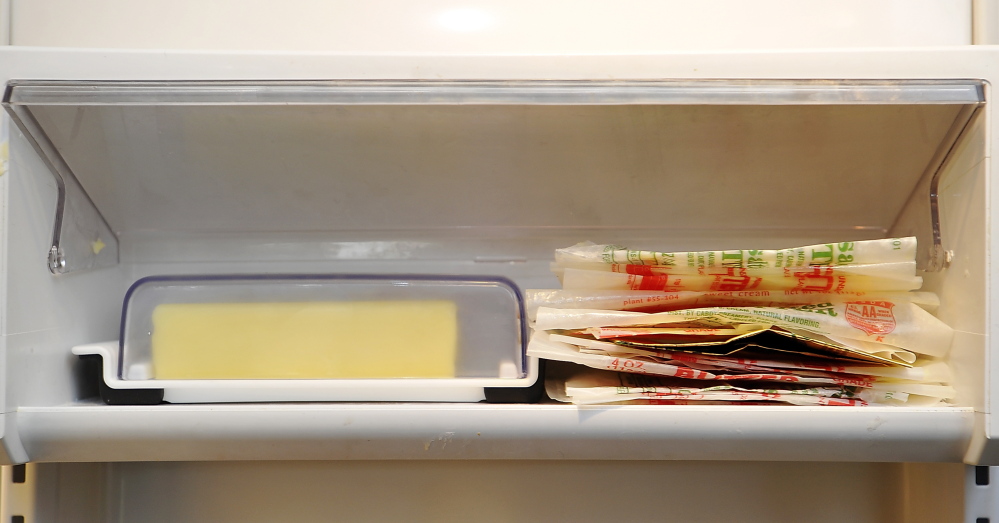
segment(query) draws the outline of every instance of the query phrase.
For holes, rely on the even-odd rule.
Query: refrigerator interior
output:
[[[463,520],[485,512],[485,520],[605,520],[619,513],[656,520],[666,509],[684,521],[756,518],[771,521],[943,521],[961,514],[966,470],[961,464],[858,463],[924,461],[979,463],[985,445],[986,369],[988,111],[980,100],[926,103],[925,93],[900,88],[887,98],[850,82],[735,83],[735,102],[710,97],[709,83],[693,86],[681,103],[639,98],[609,103],[554,98],[475,102],[428,90],[429,102],[329,102],[327,87],[308,103],[225,102],[244,95],[234,88],[209,101],[168,103],[112,90],[103,102],[37,104],[31,112],[87,196],[68,185],[64,225],[56,225],[60,186],[28,137],[10,127],[10,173],[2,178],[5,212],[4,272],[5,448],[11,461],[29,461],[31,499],[19,506],[5,466],[5,516],[12,506],[33,507],[35,521],[164,521],[240,521],[319,518],[343,510],[350,520]],[[925,289],[941,296],[938,316],[957,332],[948,358],[959,395],[953,407],[846,408],[678,406],[585,407],[562,405],[273,404],[114,406],[99,404],[92,376],[68,350],[73,345],[117,339],[124,291],[139,277],[167,274],[374,272],[485,274],[508,277],[524,288],[557,288],[548,266],[554,248],[585,240],[664,250],[775,248],[916,234]],[[795,97],[800,84],[846,96],[814,102]],[[157,92],[185,97],[197,89],[167,82]],[[55,229],[61,229],[64,252],[47,263]],[[269,90],[251,82],[244,89],[265,99]],[[578,496],[581,489],[606,492],[605,496]],[[645,460],[765,460],[761,461],[630,461]],[[662,503],[666,485],[674,501]],[[614,96],[632,96],[627,85]]]
[[[8,483],[10,467],[5,467],[5,522],[13,515],[24,515],[26,523],[169,522],[225,522],[308,521],[471,521],[606,521],[626,517],[633,521],[742,522],[849,521],[879,523],[944,523],[974,520],[975,513],[964,509],[965,466],[955,464],[664,461],[367,461],[87,463],[29,464],[28,479],[36,488],[27,496]]]
[[[123,295],[132,281],[148,275],[330,272],[484,274],[508,277],[524,289],[558,287],[548,268],[553,249],[583,240],[665,250],[780,247],[916,234],[926,289],[940,295],[939,316],[957,331],[949,359],[960,395],[953,407],[885,409],[884,415],[909,418],[935,450],[921,455],[930,460],[959,461],[968,447],[970,414],[984,405],[985,317],[985,120],[978,101],[927,103],[949,93],[947,85],[888,86],[882,103],[869,102],[885,84],[846,84],[825,90],[822,83],[576,84],[471,85],[426,83],[389,85],[346,82],[342,85],[168,84],[39,88],[11,101],[29,113],[86,193],[66,182],[64,212],[57,212],[58,188],[49,169],[19,132],[11,132],[11,174],[7,181],[7,404],[16,406],[25,452],[60,460],[58,441],[85,433],[78,416],[100,425],[109,414],[131,424],[142,415],[166,426],[197,408],[178,405],[149,406],[141,414],[93,403],[93,388],[68,346],[117,339]],[[761,407],[792,428],[811,415],[832,427],[871,410]],[[659,412],[706,413],[731,411],[733,407],[687,407],[664,409],[595,408],[595,412],[658,421]],[[432,407],[410,407],[442,415],[450,407],[472,416],[500,416],[506,406],[474,405]],[[316,408],[353,409],[377,417],[406,406],[325,404]],[[289,414],[303,405],[229,405],[248,417],[256,411]],[[574,406],[528,406],[529,417],[561,412],[570,424]],[[58,257],[43,263],[59,215]],[[799,98],[813,91],[847,97],[846,101]],[[914,434],[889,437],[912,442]]]

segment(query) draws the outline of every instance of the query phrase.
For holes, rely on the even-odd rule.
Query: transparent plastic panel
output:
[[[185,261],[284,259],[357,260],[405,259],[522,260],[563,245],[566,238],[600,240],[595,235],[639,246],[644,238],[675,238],[649,247],[661,250],[692,250],[689,238],[731,236],[781,237],[789,230],[813,243],[885,236],[909,197],[930,200],[918,186],[950,148],[956,123],[984,99],[981,81],[838,81],[716,80],[712,81],[507,81],[11,82],[4,99],[66,190],[54,237],[52,266],[55,273],[117,262],[116,238],[132,245],[129,261],[169,261],[176,244],[205,246],[184,251]],[[919,232],[925,267],[939,267],[939,226],[926,221]]]
[[[176,379],[518,378],[525,378],[524,323],[520,293],[512,283],[501,278],[471,277],[330,275],[262,275],[258,276],[195,276],[149,277],[136,282],[128,292],[123,315],[118,377],[125,380]]]
[[[839,81],[805,80],[733,80],[507,81],[356,81],[331,81],[129,82],[13,81],[8,103],[30,105],[226,105],[423,104],[694,104],[761,105],[778,104],[960,104],[977,103],[984,100],[982,82],[971,80]]]
[[[31,112],[24,107],[11,109],[12,120],[24,135],[53,175],[58,191],[52,240],[47,260],[49,271],[55,274],[112,266],[118,263],[118,239],[56,147],[50,140]]]
[[[962,137],[969,134],[969,129],[976,115],[980,113],[981,105],[964,106],[956,116],[950,129],[941,142],[928,164],[922,177],[911,193],[908,201],[898,216],[890,231],[890,235],[905,236],[916,236],[922,248],[918,252],[919,266],[929,272],[938,272],[950,265],[954,252],[945,248],[943,238],[943,229],[945,225],[942,221],[940,200],[942,177],[949,164],[955,162],[961,146]]]

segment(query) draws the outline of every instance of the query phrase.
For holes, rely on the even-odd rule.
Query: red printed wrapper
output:
[[[743,323],[757,324],[766,323],[782,328],[807,332],[835,339],[845,339],[904,348],[911,351],[932,356],[944,356],[949,349],[953,333],[951,328],[912,302],[899,302],[884,300],[854,300],[786,308],[760,307],[712,307],[653,313],[580,309],[551,309],[543,307],[538,309],[535,327],[541,330],[563,329],[568,330],[596,327],[649,326],[666,326],[672,323],[695,322],[704,327],[719,327]]]
[[[581,350],[600,351],[600,353],[629,357],[640,356],[663,359],[702,369],[712,368],[711,372],[726,369],[747,372],[770,372],[776,369],[801,375],[826,376],[832,374],[860,375],[866,377],[877,377],[924,382],[951,382],[951,371],[946,363],[937,361],[914,367],[906,367],[871,365],[845,365],[833,360],[820,360],[799,358],[793,359],[765,359],[740,357],[736,355],[726,356],[677,351],[655,351],[618,345],[604,341],[554,334],[549,334],[547,339],[576,346]]]
[[[871,387],[875,380],[869,376],[837,376],[829,374],[822,376],[802,376],[770,370],[766,372],[717,374],[680,365],[665,363],[654,358],[630,357],[626,355],[585,353],[568,344],[548,339],[542,335],[536,335],[531,341],[528,348],[529,355],[552,360],[571,362],[597,369],[621,372],[701,380],[715,380],[719,381],[738,380],[765,381],[789,383],[823,384],[847,386]]]
[[[675,381],[653,377],[583,371],[562,382],[547,382],[546,387],[552,399],[579,404],[596,404],[638,400],[644,402],[651,400],[658,402],[682,401],[687,402],[776,402],[808,406],[865,406],[872,400],[903,402],[907,398],[906,394],[859,392],[855,389],[846,387],[797,388],[775,387],[757,388],[741,387],[725,384],[706,386],[680,384]]]
[[[780,307],[813,304],[835,301],[887,300],[897,303],[909,302],[918,304],[925,309],[934,310],[939,304],[939,299],[935,294],[926,292],[869,292],[865,291],[819,292],[790,290],[778,291],[763,290],[745,291],[680,291],[676,292],[619,290],[565,290],[543,289],[525,291],[526,306],[529,318],[533,321],[536,317],[538,308],[543,307],[566,309],[593,309],[653,312],[709,307],[741,307],[745,306]]]
[[[671,292],[692,291],[744,292],[751,291],[797,291],[821,293],[868,292],[903,292],[918,289],[922,284],[922,279],[914,275],[875,275],[854,271],[857,267],[807,267],[798,269],[782,269],[782,274],[770,275],[756,275],[750,269],[727,268],[716,269],[703,274],[685,274],[651,273],[645,270],[626,273],[567,268],[562,271],[562,282],[564,290],[626,290]]]
[[[680,378],[707,381],[738,381],[793,385],[815,385],[864,388],[885,393],[913,394],[947,400],[956,396],[956,389],[947,385],[920,382],[931,376],[912,373],[906,377],[916,379],[901,379],[897,376],[879,376],[859,374],[849,374],[785,368],[771,368],[759,367],[756,372],[727,373],[695,367],[694,358],[674,357],[664,355],[659,357],[639,356],[632,354],[581,350],[578,346],[562,341],[568,337],[536,333],[528,347],[528,354],[551,360],[575,363],[594,369],[669,378]],[[876,372],[876,367],[864,367]],[[688,366],[692,367],[687,371],[681,371]],[[697,358],[702,362],[711,360]]]

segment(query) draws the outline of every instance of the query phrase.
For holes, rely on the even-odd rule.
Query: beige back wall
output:
[[[9,42],[14,45],[84,47],[310,51],[384,53],[640,53],[669,50],[761,49],[963,45],[972,43],[972,0],[620,0],[508,0],[500,2],[443,0],[371,0],[365,1],[315,0],[1,0],[0,13],[9,16]]]

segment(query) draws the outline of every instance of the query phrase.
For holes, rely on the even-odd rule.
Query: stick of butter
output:
[[[455,302],[443,300],[418,301],[302,302],[266,303],[190,303],[157,305],[152,316],[151,352],[155,379],[320,379],[343,378],[454,378],[458,330]]]

